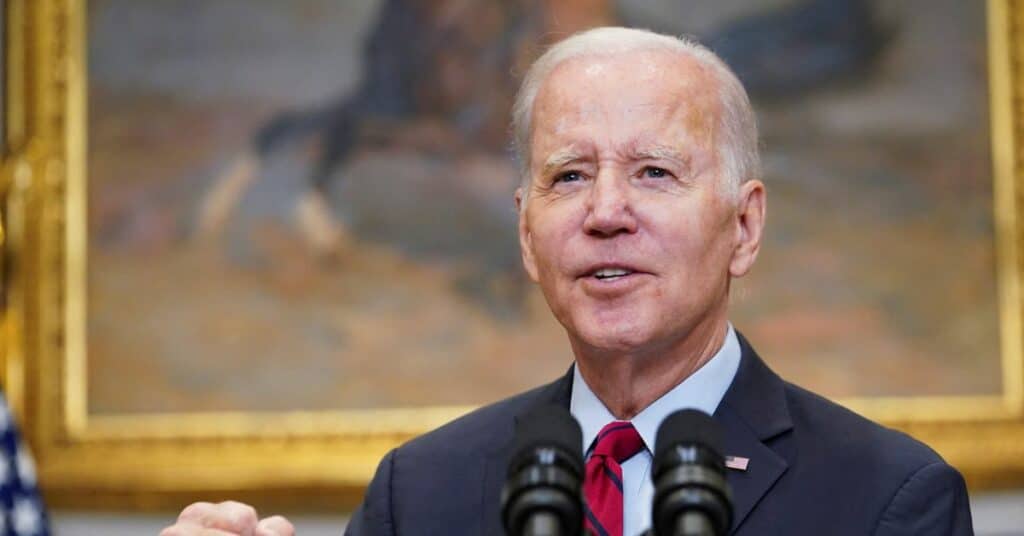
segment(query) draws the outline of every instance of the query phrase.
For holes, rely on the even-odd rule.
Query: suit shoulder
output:
[[[801,513],[791,521],[816,530],[797,530],[793,533],[824,533],[818,528],[828,526],[845,526],[848,530],[842,534],[967,534],[937,529],[941,526],[969,526],[970,517],[963,480],[957,471],[925,444],[900,431],[889,429],[819,395],[788,383],[782,388],[792,427],[769,440],[769,446],[787,461],[787,468],[777,484],[773,503],[783,511]],[[808,497],[814,497],[815,506],[810,513],[802,508]]]
[[[801,435],[801,456],[814,452],[827,457],[834,463],[841,462],[853,467],[875,471],[892,478],[905,478],[925,466],[944,462],[940,455],[920,441],[900,431],[885,427],[817,394],[787,382],[786,387],[787,401],[796,433]]]
[[[384,527],[390,522],[394,534],[449,534],[452,527],[472,527],[482,506],[481,485],[485,491],[498,489],[505,463],[499,454],[512,441],[515,416],[531,405],[546,399],[543,387],[474,410],[436,429],[409,441],[391,452],[382,463],[362,509],[359,513],[361,521],[373,521]],[[479,533],[473,528],[464,533]]]
[[[412,440],[399,447],[400,454],[407,456],[435,456],[443,454],[447,458],[462,452],[471,453],[498,448],[510,439],[513,431],[513,417],[523,411],[542,396],[542,392],[551,386],[542,386],[476,409]]]

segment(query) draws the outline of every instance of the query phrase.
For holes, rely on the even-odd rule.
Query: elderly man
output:
[[[620,476],[621,499],[589,494],[595,482],[584,482],[588,525],[597,535],[636,535],[650,526],[650,468],[656,427],[666,415],[683,407],[711,412],[723,431],[725,454],[749,459],[746,466],[728,470],[734,505],[733,535],[959,535],[972,533],[966,490],[961,476],[929,448],[902,434],[877,425],[777,377],[727,321],[730,279],[747,274],[757,257],[765,221],[766,195],[759,173],[755,119],[739,81],[717,57],[697,44],[640,30],[601,27],[557,43],[532,66],[517,97],[513,121],[524,168],[524,181],[515,198],[520,210],[519,235],[524,265],[567,333],[576,362],[568,373],[554,383],[481,409],[393,450],[384,458],[346,535],[501,535],[500,498],[516,417],[541,404],[562,404],[582,424],[585,453],[619,451],[632,442],[627,456],[602,456],[609,472]],[[165,534],[194,534],[203,525],[246,535],[258,525],[255,513],[238,503],[200,504],[190,506]],[[287,521],[271,517],[253,534],[291,534]]]

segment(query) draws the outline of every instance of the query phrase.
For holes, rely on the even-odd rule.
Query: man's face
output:
[[[533,107],[529,191],[525,198],[519,229],[525,267],[533,280],[539,283],[551,310],[567,330],[573,345],[608,351],[655,351],[676,344],[709,319],[724,319],[730,275],[743,275],[757,253],[743,245],[747,237],[734,192],[728,191],[716,153],[720,109],[715,77],[704,66],[686,56],[664,50],[619,55],[575,58],[561,63],[544,81]],[[739,195],[749,194],[746,184]]]

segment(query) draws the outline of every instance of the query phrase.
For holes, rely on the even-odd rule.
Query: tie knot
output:
[[[632,424],[627,421],[613,421],[602,428],[595,439],[593,456],[600,456],[611,457],[617,463],[621,463],[635,455],[644,448],[644,443],[641,437]]]

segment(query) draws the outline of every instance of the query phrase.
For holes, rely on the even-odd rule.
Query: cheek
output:
[[[710,210],[695,206],[682,207],[675,205],[669,209],[661,211],[658,218],[662,224],[655,227],[667,230],[656,239],[660,246],[666,253],[672,264],[668,269],[687,274],[687,278],[711,278],[718,269],[727,270],[728,258],[732,240],[727,218],[723,217],[721,207]]]
[[[533,236],[533,247],[540,272],[552,274],[558,273],[568,265],[569,258],[576,250],[574,243],[579,234],[580,222],[575,210],[571,207],[565,206],[555,210],[549,209],[538,211],[532,219]]]

